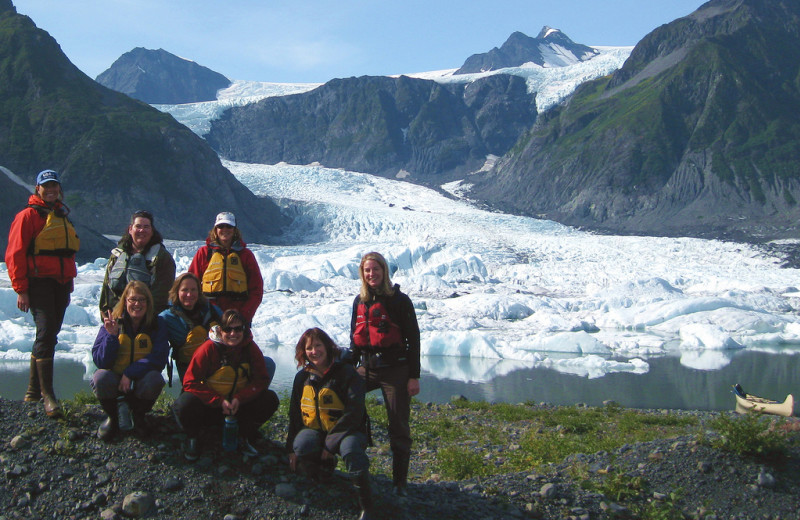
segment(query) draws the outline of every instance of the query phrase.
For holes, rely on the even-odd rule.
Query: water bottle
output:
[[[228,452],[237,450],[238,445],[238,422],[236,417],[228,414],[225,418],[223,433],[223,450]]]
[[[118,421],[119,427],[121,431],[131,431],[134,427],[132,420],[130,408],[128,403],[124,396],[120,396],[117,398],[118,404]]]

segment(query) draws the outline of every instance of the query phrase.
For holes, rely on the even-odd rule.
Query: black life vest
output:
[[[384,303],[378,300],[367,304],[360,302],[356,309],[356,317],[353,335],[353,341],[356,347],[363,349],[374,349],[379,350],[404,347],[404,343],[400,328],[397,324],[392,321]]]
[[[121,248],[115,248],[112,252],[112,257],[116,257],[116,260],[110,271],[108,283],[110,289],[116,294],[121,294],[130,281],[140,281],[144,283],[149,287],[152,286],[153,276],[150,270],[155,259],[161,249],[161,244],[155,244],[145,253],[135,253],[130,255]]]

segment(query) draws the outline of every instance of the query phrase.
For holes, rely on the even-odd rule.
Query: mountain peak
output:
[[[455,74],[477,73],[511,67],[517,67],[527,63],[532,63],[544,67],[560,67],[587,60],[592,58],[598,54],[597,50],[587,46],[575,43],[561,31],[545,25],[536,38],[532,38],[519,31],[512,33],[506,41],[499,49],[495,48],[486,53],[474,55],[468,58],[459,70]]]
[[[226,77],[191,60],[176,56],[163,49],[151,50],[140,47],[136,47],[116,60],[111,67],[97,77],[97,81],[107,87],[150,104],[177,104],[215,100],[217,91],[230,85],[231,81]]]

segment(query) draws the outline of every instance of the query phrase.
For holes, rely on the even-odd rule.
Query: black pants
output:
[[[44,359],[53,358],[57,341],[57,336],[61,329],[66,309],[69,304],[72,286],[70,282],[63,284],[51,278],[29,278],[29,286],[28,290],[30,309],[36,328],[36,335],[32,349],[32,355],[38,359]]]
[[[407,364],[388,367],[374,368],[358,367],[358,373],[363,377],[367,376],[366,387],[367,392],[380,388],[383,396],[388,418],[388,432],[390,440],[390,446],[394,457],[409,457],[412,442],[409,423],[410,415],[410,404],[411,398],[408,394],[407,386],[409,378]]]
[[[173,410],[178,421],[183,430],[191,437],[198,437],[203,429],[216,426],[222,427],[224,419],[221,407],[212,407],[207,405],[192,393],[185,390],[176,400],[173,406]],[[275,412],[279,405],[279,400],[277,395],[273,390],[266,389],[249,402],[240,404],[237,416],[240,434],[248,440],[252,440],[259,427],[265,423]]]

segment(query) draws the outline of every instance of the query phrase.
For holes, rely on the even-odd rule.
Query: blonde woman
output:
[[[152,407],[163,388],[165,383],[161,373],[166,364],[169,348],[166,324],[162,318],[155,315],[152,295],[147,285],[139,280],[128,283],[114,309],[103,314],[103,324],[98,333],[92,349],[93,360],[98,369],[94,374],[91,383],[94,392],[108,417],[99,427],[97,437],[107,442],[113,439],[119,431],[118,412],[118,397],[122,396],[127,401],[133,415],[134,427],[139,436],[149,433],[146,423],[145,415]]]
[[[410,456],[411,441],[409,421],[410,411],[410,399],[419,393],[420,361],[420,333],[413,304],[408,296],[400,291],[399,285],[392,284],[387,263],[383,256],[375,251],[362,256],[359,268],[361,283],[360,294],[354,299],[351,322],[351,348],[359,365],[358,372],[365,378],[367,391],[381,388],[388,416],[390,444],[393,456],[393,491],[399,496],[406,496],[407,478]]]

